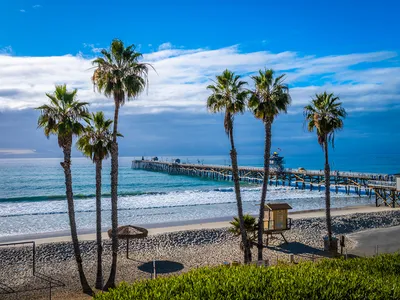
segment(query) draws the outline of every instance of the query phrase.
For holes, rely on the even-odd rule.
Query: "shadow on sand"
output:
[[[288,243],[283,243],[279,245],[275,246],[271,246],[267,248],[275,251],[282,252],[288,254],[292,254],[300,256],[304,256],[315,255],[322,257],[326,257],[328,258],[333,256],[328,252],[322,250],[302,243],[296,242],[290,242]],[[347,258],[355,258],[359,256],[352,254],[348,253],[350,254],[347,254]]]
[[[176,272],[182,270],[184,267],[184,265],[178,262],[171,261],[165,260],[157,260],[156,262],[155,260],[155,265],[157,274],[166,274]],[[153,261],[149,261],[138,266],[138,269],[144,272],[151,273],[153,273]]]
[[[283,243],[279,245],[275,246],[272,246],[268,247],[269,249],[289,254],[302,255],[311,254],[328,257],[330,255],[326,252],[321,250],[322,249],[315,248],[305,244],[297,242],[291,242],[287,243]]]

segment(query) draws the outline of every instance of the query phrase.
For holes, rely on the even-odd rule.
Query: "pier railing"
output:
[[[369,180],[368,182],[368,186],[375,187],[383,187],[396,189],[396,182],[394,181],[383,181],[373,180]]]
[[[365,195],[371,197],[373,192],[376,196],[376,206],[382,204],[391,206],[400,205],[400,192],[396,192],[395,176],[387,174],[353,172],[331,171],[329,176],[331,188],[337,193],[342,192],[349,194],[354,193],[360,196]],[[223,180],[232,181],[232,166],[211,165],[145,160],[132,160],[132,168],[166,173],[176,175],[183,175],[207,178],[217,180]],[[275,186],[280,185],[304,189],[316,190],[320,191],[325,188],[325,174],[324,170],[307,170],[302,168],[294,169],[287,168],[281,169],[271,168],[268,183]],[[262,183],[264,178],[264,168],[248,166],[242,166],[238,168],[239,170],[239,177],[240,181],[252,183]],[[378,197],[384,191],[391,192],[386,196]],[[381,198],[385,201],[379,202]]]

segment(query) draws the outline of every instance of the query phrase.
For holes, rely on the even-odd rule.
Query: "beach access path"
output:
[[[216,229],[229,227],[232,217],[223,217],[225,218],[214,219],[194,220],[178,222],[151,224],[122,224],[125,225],[136,225],[147,228],[150,236],[151,235],[191,230],[206,229]],[[36,244],[44,244],[58,242],[70,242],[71,238],[68,231],[48,233],[25,235],[0,238],[0,243],[14,242],[35,241]],[[369,213],[400,210],[400,208],[379,207],[371,206],[352,206],[354,207],[334,208],[330,211],[332,216],[342,216],[357,213]],[[325,217],[325,210],[316,210],[289,212],[289,217],[294,220],[299,219],[318,218]],[[89,233],[85,232],[79,234],[79,241],[92,241],[96,239],[94,231]],[[109,238],[106,230],[102,235],[103,240]],[[358,235],[354,234],[354,239],[358,240]],[[383,238],[381,242],[385,242]],[[364,235],[361,236],[364,240]],[[400,246],[400,240],[398,242]]]
[[[356,242],[355,247],[351,250],[351,254],[359,256],[372,256],[378,254],[400,252],[400,226],[394,226],[392,227],[371,229],[350,234],[346,236]]]

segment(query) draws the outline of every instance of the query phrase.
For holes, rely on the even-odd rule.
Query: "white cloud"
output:
[[[41,5],[37,4],[32,6],[34,9],[41,8]]]
[[[27,11],[23,9],[18,10],[22,13],[25,13]]]
[[[340,96],[346,107],[353,111],[362,111],[378,109],[387,109],[400,103],[400,66],[392,59],[398,57],[397,53],[388,51],[317,57],[313,55],[301,55],[295,52],[273,53],[266,51],[243,53],[235,46],[212,50],[206,49],[177,49],[168,44],[161,50],[144,54],[144,60],[151,63],[156,69],[157,73],[150,71],[148,93],[144,93],[136,100],[127,103],[122,113],[129,114],[158,113],[168,111],[184,111],[188,113],[205,112],[205,102],[209,93],[205,88],[215,76],[227,68],[244,75],[247,80],[252,73],[263,67],[273,68],[278,73],[286,72],[293,100],[293,106],[290,112],[297,113],[301,112],[301,107],[308,102],[314,94],[323,91],[334,92]],[[92,103],[95,108],[106,109],[112,107],[113,102],[94,91],[90,79],[93,71],[90,59],[79,55],[74,56],[70,55],[46,57],[19,57],[5,54],[0,51],[0,109],[20,109],[36,107],[46,101],[45,92],[51,92],[56,84],[66,83],[70,88],[79,88],[79,99]],[[94,44],[84,44],[84,46],[94,50]]]
[[[11,46],[5,46],[7,47],[0,48],[0,55],[10,55],[14,52],[13,51]]]
[[[172,44],[170,42],[166,42],[164,43],[160,45],[159,44],[158,50],[163,50],[172,49]]]
[[[36,152],[36,151],[32,149],[10,149],[0,148],[0,155],[18,155],[35,154]]]
[[[100,53],[102,49],[102,48],[97,47],[96,48],[94,44],[83,43],[83,46],[86,48],[90,48],[91,52],[96,53]]]

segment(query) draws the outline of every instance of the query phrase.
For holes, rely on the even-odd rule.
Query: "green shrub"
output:
[[[241,299],[327,299],[331,300],[338,299],[400,299],[400,253],[391,255],[384,255],[372,258],[360,258],[347,260],[339,259],[327,259],[317,263],[307,262],[292,266],[280,266],[264,267],[248,266],[203,268],[197,269],[181,275],[142,281],[129,285],[125,283],[120,284],[117,288],[106,293],[96,295],[95,300],[158,299]]]

